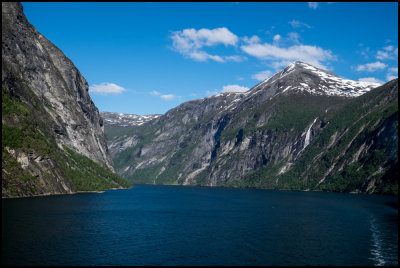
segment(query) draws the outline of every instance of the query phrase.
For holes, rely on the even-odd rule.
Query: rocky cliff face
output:
[[[113,152],[114,163],[119,174],[135,182],[169,184],[200,185],[229,185],[252,186],[272,188],[299,188],[298,184],[293,183],[282,185],[279,178],[291,170],[313,142],[324,130],[334,116],[346,103],[379,85],[343,79],[331,73],[301,62],[296,62],[244,93],[226,93],[199,100],[184,103],[156,119],[142,125],[121,130],[106,124],[106,135],[108,143],[119,148]],[[308,185],[301,189],[315,188],[317,185]]]
[[[65,150],[65,146],[82,155],[94,161],[101,166],[113,171],[113,163],[108,151],[104,136],[104,129],[103,122],[96,107],[88,94],[88,83],[69,59],[54,45],[42,35],[26,20],[21,3],[2,3],[2,115],[3,153],[3,165],[17,169],[23,176],[19,179],[12,175],[12,171],[3,168],[3,178],[2,183],[3,195],[9,193],[10,187],[22,195],[41,194],[49,192],[73,192],[77,189],[66,176],[66,170],[62,168],[62,164],[68,161],[55,158],[71,156]],[[18,165],[11,165],[13,159],[22,166],[22,170],[18,170]],[[38,180],[29,180],[32,176]],[[20,191],[21,187],[25,189]]]

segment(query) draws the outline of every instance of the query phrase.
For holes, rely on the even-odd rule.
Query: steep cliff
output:
[[[398,193],[398,78],[361,96],[350,101],[344,106],[333,112],[322,132],[309,146],[288,172],[277,177],[276,187],[281,188],[303,189],[337,191],[396,194]]]
[[[289,179],[279,179],[291,170],[299,168],[294,165],[300,161],[314,141],[324,130],[341,109],[348,109],[346,105],[379,85],[340,78],[334,74],[301,62],[295,62],[269,78],[243,93],[225,93],[199,100],[187,102],[169,111],[164,115],[142,125],[123,128],[106,124],[105,129],[108,144],[114,148],[113,157],[117,173],[134,182],[162,184],[251,186],[267,188],[306,189],[321,189],[323,183],[302,183],[315,175],[303,173],[288,183],[283,183]],[[358,186],[345,191],[358,190]],[[395,102],[392,96],[389,102]],[[327,148],[321,148],[320,154]]]
[[[113,173],[113,163],[108,151],[104,136],[103,122],[96,107],[88,94],[88,83],[69,59],[54,45],[36,30],[27,20],[20,3],[2,3],[2,196],[26,196],[38,194],[74,192],[80,190],[98,190],[107,187],[119,187],[126,182]],[[90,181],[91,174],[94,170],[103,176],[102,183]],[[82,166],[88,160],[90,164]]]

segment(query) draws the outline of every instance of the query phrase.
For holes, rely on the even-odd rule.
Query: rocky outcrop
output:
[[[2,3],[2,106],[3,139],[3,163],[11,169],[13,158],[21,165],[20,173],[28,179],[31,175],[36,179],[32,189],[35,193],[60,192],[72,192],[77,189],[66,176],[66,169],[62,167],[63,160],[55,158],[68,157],[64,150],[65,146],[94,161],[109,170],[113,171],[113,163],[108,151],[104,136],[104,127],[102,119],[88,92],[88,84],[74,64],[53,44],[42,35],[29,23],[24,14],[22,4],[11,3]],[[9,193],[9,186],[17,191],[30,179],[20,180],[11,174],[9,170],[3,168],[3,193]],[[28,185],[21,195],[31,195]]]

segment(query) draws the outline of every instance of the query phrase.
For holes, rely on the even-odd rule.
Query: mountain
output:
[[[347,97],[354,97],[359,96],[380,85],[379,83],[355,81],[342,78],[331,72],[317,68],[311,65],[298,61],[289,65],[279,72],[255,86],[251,92],[254,93],[264,90],[268,87],[274,88],[274,94],[280,94],[298,92],[306,92],[315,95],[342,96]]]
[[[112,125],[124,127],[129,126],[139,126],[152,120],[162,115],[160,114],[152,114],[143,116],[134,114],[126,114],[110,112],[100,112],[100,115],[104,121],[107,125]]]
[[[36,30],[27,20],[20,3],[2,3],[2,197],[38,195],[56,193],[69,193],[85,190],[101,190],[107,188],[117,188],[129,185],[125,180],[114,174],[113,162],[109,154],[104,136],[104,125],[97,109],[88,93],[88,84],[77,68],[59,49]]]
[[[390,144],[396,144],[398,137],[395,124],[397,119],[397,80],[379,87],[379,84],[349,80],[302,62],[295,62],[243,93],[226,93],[183,103],[165,114],[139,126],[133,126],[118,130],[105,123],[105,134],[108,144],[114,148],[112,155],[117,173],[133,182],[142,183],[221,186],[226,185],[233,186],[290,189],[393,193],[397,181],[388,179],[393,172],[397,172],[397,156]],[[365,177],[347,185],[347,181],[361,174]],[[363,115],[362,125],[353,124]],[[388,187],[382,189],[383,181],[388,181]],[[366,167],[368,161],[368,171],[358,172]],[[385,139],[377,134],[385,132]],[[392,143],[382,142],[388,138]],[[365,107],[372,109],[370,113]],[[379,160],[374,158],[379,155]]]
[[[129,147],[136,144],[135,138],[131,138],[122,134],[126,131],[129,131],[131,127],[139,126],[161,116],[160,114],[152,114],[143,116],[132,114],[126,114],[110,112],[101,112],[100,114],[104,121],[105,125],[107,125],[107,135],[108,139],[113,141],[107,143],[109,150],[110,154],[112,157]]]

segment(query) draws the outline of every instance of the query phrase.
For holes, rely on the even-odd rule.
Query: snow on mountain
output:
[[[213,103],[212,107],[220,112],[227,110],[233,110],[237,108],[241,109],[240,103],[244,102],[261,101],[269,100],[279,95],[296,94],[308,94],[324,96],[337,96],[349,98],[357,97],[381,85],[378,83],[358,81],[342,78],[331,72],[317,68],[309,64],[297,61],[290,64],[280,71],[256,85],[252,88],[245,92],[227,92],[207,97],[201,100],[195,100],[203,102]]]
[[[122,127],[131,126],[138,126],[148,122],[162,115],[158,114],[153,114],[141,116],[142,115],[131,114],[127,114],[111,112],[101,112],[100,114],[106,124],[113,125],[124,126]]]
[[[380,85],[379,83],[356,81],[342,78],[331,72],[317,68],[306,63],[296,61],[270,77],[261,82],[252,88],[245,92],[226,92],[204,98],[183,103],[170,111],[180,111],[198,105],[206,107],[205,110],[212,109],[218,113],[222,113],[227,110],[232,110],[238,108],[242,102],[247,102],[252,99],[258,99],[258,101],[263,101],[274,97],[281,94],[302,93],[317,95],[351,97],[356,97],[361,95]],[[100,112],[106,124],[124,126],[139,126],[161,116],[158,114],[154,114],[142,116],[133,114],[125,114],[109,112]],[[165,114],[168,118],[169,111]],[[263,96],[259,95],[255,96],[261,92]],[[185,116],[184,121],[188,120]]]
[[[250,90],[252,93],[272,87],[276,90],[275,94],[294,92],[305,92],[315,95],[344,96],[342,97],[356,97],[361,95],[380,85],[379,83],[356,81],[343,78],[340,77],[331,72],[317,68],[309,64],[298,61],[296,61],[277,73],[266,79],[254,87]]]

